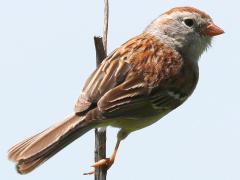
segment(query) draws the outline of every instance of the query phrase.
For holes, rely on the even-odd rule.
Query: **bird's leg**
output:
[[[95,169],[97,168],[106,167],[108,170],[111,167],[115,160],[116,155],[119,147],[120,145],[121,140],[119,139],[118,139],[112,155],[110,158],[108,158],[102,159],[97,162],[90,167],[93,167],[94,169],[94,171],[88,173],[84,173],[84,175],[91,175],[95,173]]]
[[[99,168],[105,166],[107,166],[107,168],[110,168],[112,165],[114,163],[117,152],[120,145],[121,140],[118,139],[112,155],[110,158],[107,158],[100,160],[90,167]]]

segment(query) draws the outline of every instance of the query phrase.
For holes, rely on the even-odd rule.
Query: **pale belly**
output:
[[[112,113],[109,117],[102,122],[100,126],[110,126],[114,127],[119,128],[123,131],[129,133],[146,127],[151,125],[162,118],[164,116],[174,109],[176,108],[164,106],[164,104],[157,107],[150,101],[140,102],[140,103],[132,105]],[[174,102],[174,99],[171,100]],[[180,102],[179,105],[181,104]]]
[[[128,118],[124,119],[115,119],[109,120],[112,122],[107,125],[109,125],[113,127],[120,128],[124,130],[125,131],[132,132],[146,127],[151,125],[162,118],[164,116],[170,112],[169,110],[165,110],[160,113],[147,117]]]

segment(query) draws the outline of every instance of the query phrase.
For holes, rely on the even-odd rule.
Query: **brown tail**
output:
[[[87,121],[84,116],[70,115],[64,119],[64,121],[53,126],[36,135],[25,140],[12,147],[9,151],[8,158],[18,164],[16,166],[19,173],[24,174],[31,172],[33,170],[47,160],[76,139],[94,127],[93,123],[91,121]]]

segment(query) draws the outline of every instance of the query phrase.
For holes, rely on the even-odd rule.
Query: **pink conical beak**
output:
[[[224,30],[223,30],[219,27],[213,23],[209,23],[209,24],[204,31],[204,34],[213,37],[211,36],[216,36],[224,33]]]

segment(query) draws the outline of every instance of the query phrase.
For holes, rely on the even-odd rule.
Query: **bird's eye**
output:
[[[192,27],[194,24],[194,20],[192,19],[185,19],[184,22],[185,25],[189,27]]]

